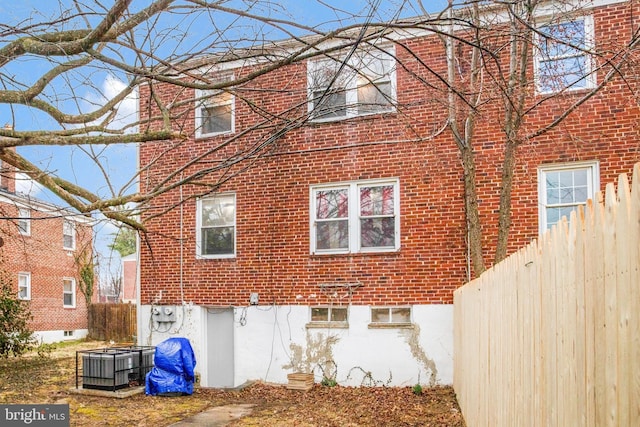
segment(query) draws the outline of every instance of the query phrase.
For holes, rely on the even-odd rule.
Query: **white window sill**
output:
[[[398,112],[394,107],[389,109],[372,112],[359,114],[347,114],[343,116],[336,117],[320,118],[311,118],[308,122],[315,124],[330,123],[359,118],[366,117],[374,116],[384,114],[392,114]],[[313,112],[308,112],[311,114]]]
[[[234,133],[234,132],[235,131],[231,130],[230,131],[226,131],[222,132],[205,134],[197,134],[195,135],[195,139],[204,139],[216,137],[226,135],[230,135]]]
[[[196,259],[203,260],[212,260],[233,259],[237,258],[235,254],[231,254],[227,255],[196,255]]]
[[[348,329],[349,327],[348,322],[339,322],[319,321],[313,321],[309,322],[305,325],[307,329],[313,329],[318,328],[327,329]]]
[[[414,326],[415,327],[413,323],[369,323],[368,326],[369,329],[414,329]]]
[[[356,251],[352,252],[346,251],[324,252],[311,252],[310,255],[315,256],[319,256],[352,255],[385,255],[385,254],[389,255],[399,253],[401,249],[380,249],[376,250]]]
[[[535,94],[542,97],[549,96],[554,96],[560,94],[579,94],[582,92],[587,92],[592,90],[596,88],[596,84],[583,87],[572,87],[564,88],[557,90],[545,91],[541,91],[537,86]]]

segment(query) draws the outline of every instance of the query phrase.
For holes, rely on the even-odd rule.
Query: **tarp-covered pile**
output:
[[[194,369],[196,364],[195,355],[188,339],[184,338],[169,338],[159,344],[156,348],[154,358],[154,366],[151,371],[147,374],[145,384],[145,393],[149,395],[189,395],[193,393],[194,379]]]

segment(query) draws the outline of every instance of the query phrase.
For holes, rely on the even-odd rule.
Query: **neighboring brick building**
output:
[[[79,287],[79,275],[76,259],[84,254],[92,261],[93,228],[91,219],[74,214],[59,207],[15,192],[15,182],[12,178],[13,172],[3,170],[0,186],[0,215],[3,219],[0,225],[0,245],[1,268],[6,279],[14,283],[19,298],[28,301],[33,318],[29,325],[39,342],[51,343],[64,340],[85,338],[88,331],[88,318],[85,298]]]
[[[424,71],[423,63],[446,76],[442,42],[430,33],[391,37],[370,51],[353,54],[346,75],[332,81],[345,90],[324,96],[327,76],[335,76],[337,67],[317,58],[278,69],[201,104],[189,103],[173,124],[191,138],[172,149],[171,156],[159,157],[173,142],[146,143],[140,146],[141,184],[143,191],[156,185],[189,161],[194,162],[182,175],[210,168],[198,181],[213,184],[224,172],[229,179],[210,196],[193,198],[203,186],[182,186],[155,199],[144,211],[148,231],[140,253],[139,335],[142,344],[154,344],[171,335],[186,335],[193,343],[204,386],[236,386],[252,378],[285,383],[288,373],[301,370],[334,377],[343,384],[380,384],[451,383],[453,374],[452,293],[469,278],[462,175],[458,150],[449,131],[439,132],[447,121],[446,103],[428,87],[439,85],[437,77]],[[511,252],[535,238],[561,215],[595,196],[602,182],[609,182],[640,160],[639,108],[628,87],[636,81],[616,79],[576,111],[560,126],[521,147],[517,159],[512,206]],[[500,128],[501,108],[497,103],[477,118],[476,143],[477,180],[486,246],[494,245],[504,134]],[[593,32],[596,45],[613,47],[638,28],[633,2],[595,1],[572,21],[586,40]],[[199,92],[157,83],[154,94],[167,102],[203,96]],[[525,125],[533,129],[547,122],[563,108],[559,104],[527,114]],[[249,171],[244,162],[219,169],[220,161],[263,145],[271,144],[252,159]],[[567,103],[600,82],[603,72],[581,80],[558,103]],[[253,69],[236,62],[218,69],[214,78],[240,77]],[[140,92],[142,118],[159,115],[145,85]],[[538,57],[535,68],[539,91],[548,93],[550,87]],[[220,144],[259,123],[265,125],[226,145]],[[298,127],[295,121],[309,110],[311,120]],[[365,70],[367,79],[359,83],[352,69]],[[585,53],[573,48],[569,56],[579,62]]]
[[[138,261],[137,252],[129,255],[122,257],[122,280],[121,301],[127,303],[136,303],[137,299],[137,269]]]

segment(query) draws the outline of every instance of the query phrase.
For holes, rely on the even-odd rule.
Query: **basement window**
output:
[[[321,327],[324,328],[328,327],[335,328],[348,328],[348,311],[347,307],[323,306],[311,307],[311,322],[307,323],[307,328]]]
[[[411,328],[414,326],[411,322],[411,307],[371,307],[371,323],[369,324],[369,328]]]

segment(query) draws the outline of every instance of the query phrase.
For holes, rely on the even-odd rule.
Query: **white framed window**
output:
[[[393,326],[402,326],[411,325],[411,307],[403,306],[396,306],[392,307],[371,307],[371,326],[377,326],[375,325],[386,326],[386,325]]]
[[[75,222],[68,220],[63,220],[63,248],[71,250],[75,249],[76,241],[76,237]]]
[[[311,307],[311,322],[339,322],[346,323],[348,318],[348,312],[347,307],[341,306],[319,306],[315,307]]]
[[[227,258],[235,256],[236,240],[236,198],[234,193],[226,193],[197,200],[197,234],[196,238],[197,256],[205,258]]]
[[[349,327],[348,322],[348,308],[345,306],[334,306],[330,305],[328,306],[317,306],[311,307],[310,312],[311,319],[309,323],[306,324],[306,328],[331,328],[346,329]]]
[[[397,100],[394,49],[391,45],[386,47],[372,47],[368,50],[357,51],[347,59],[343,56],[314,60],[310,60],[307,65],[308,85],[308,109],[314,121],[329,121],[364,115],[395,111],[395,105]]]
[[[21,234],[27,236],[31,235],[31,214],[30,209],[26,208],[18,208],[18,229]]]
[[[542,166],[538,168],[539,228],[541,234],[560,221],[563,216],[569,217],[571,212],[575,210],[581,205],[585,205],[588,199],[593,199],[599,188],[599,167],[598,162],[577,162],[568,164]]]
[[[63,278],[63,307],[70,308],[74,308],[76,305],[76,292],[75,279],[71,278]]]
[[[311,253],[322,254],[366,252],[397,251],[400,246],[399,182],[396,178],[392,180],[381,180],[363,181],[311,187],[310,195],[311,211],[310,219],[311,239]]]
[[[195,118],[196,137],[206,137],[229,133],[235,132],[235,98],[230,92],[221,90],[203,90],[195,89],[195,95],[196,99]],[[233,76],[227,76],[222,81],[230,81]]]
[[[577,90],[595,87],[596,81],[592,58],[589,53],[593,46],[594,35],[593,20],[591,16],[586,16],[568,21],[547,23],[539,27],[536,36],[536,45],[534,61],[535,67],[536,89],[541,94],[558,92],[565,90]]]
[[[23,300],[31,300],[31,277],[30,273],[26,272],[19,272],[18,275],[18,299]]]

